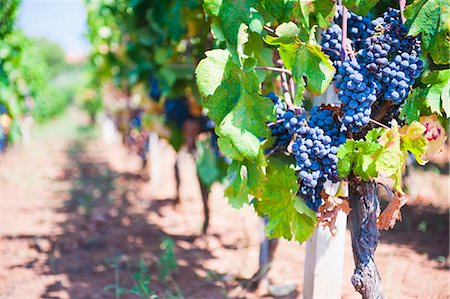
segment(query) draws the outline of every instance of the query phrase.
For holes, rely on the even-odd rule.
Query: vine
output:
[[[362,272],[377,270],[366,268],[368,259],[372,260],[378,237],[378,230],[392,227],[398,217],[404,192],[401,187],[401,176],[408,153],[412,153],[419,164],[424,164],[429,155],[442,147],[447,135],[439,123],[445,123],[449,114],[449,76],[445,66],[449,64],[448,50],[448,26],[442,21],[448,18],[448,1],[416,1],[405,8],[404,1],[400,1],[400,11],[390,8],[380,17],[374,18],[377,1],[344,1],[340,6],[325,0],[308,3],[293,1],[205,1],[203,6],[211,25],[211,32],[222,47],[205,52],[206,57],[198,65],[196,71],[197,85],[210,118],[217,124],[216,131],[221,152],[233,160],[228,170],[230,182],[224,194],[235,208],[252,203],[260,216],[268,217],[266,232],[272,238],[282,237],[303,242],[310,237],[318,223],[329,225],[331,230],[338,210],[349,211],[343,203],[349,187],[353,214],[353,240],[356,268],[353,283],[364,298],[377,298],[382,295],[379,280],[372,281]],[[308,112],[300,108],[308,97],[324,93],[333,82],[341,105],[315,107]],[[392,178],[392,199],[388,208],[380,216],[375,182]],[[276,96],[264,97],[273,77],[266,74],[271,71],[280,76],[281,90],[272,89]],[[318,43],[318,28],[323,30],[321,44]],[[437,134],[430,138],[430,129]],[[360,243],[370,239],[370,244]]]

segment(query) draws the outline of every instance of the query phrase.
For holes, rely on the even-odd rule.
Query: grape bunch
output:
[[[299,168],[299,176],[301,180],[300,191],[301,195],[305,198],[307,206],[316,211],[323,201],[320,193],[327,178],[336,183],[339,179],[337,169],[337,153],[339,146],[345,142],[346,138],[345,133],[345,129],[340,122],[335,120],[333,111],[317,106],[312,109],[310,118],[308,123],[299,128],[298,133],[292,146],[292,152],[296,160],[296,163]]]
[[[282,147],[283,148],[289,144],[292,139],[294,134],[298,132],[300,127],[304,125],[306,119],[304,115],[304,111],[300,115],[296,115],[295,111],[288,109],[286,103],[283,101],[272,92],[271,92],[266,96],[271,99],[274,104],[277,119],[276,123],[270,126],[271,130],[271,134],[275,137],[274,145],[273,143],[272,148]]]
[[[382,16],[373,21],[374,30],[375,34],[366,40],[364,49],[360,50],[358,57],[361,64],[364,64],[370,73],[374,75],[379,82],[378,94],[383,98],[395,104],[402,104],[408,95],[410,87],[419,76],[424,67],[423,62],[419,58],[421,51],[420,40],[416,37],[407,37],[408,29],[401,23],[400,11],[390,8]]]
[[[338,9],[338,16],[334,19],[334,24],[322,33],[322,38],[321,45],[325,47],[324,51],[334,63],[337,68],[340,64],[339,56],[337,53],[341,53],[342,43],[342,29],[338,24],[342,23],[341,9]],[[348,17],[348,37],[353,43],[353,47],[356,49],[361,49],[364,45],[365,39],[373,34],[373,26],[369,18],[357,15],[352,12],[349,12]]]
[[[356,133],[360,131],[369,123],[372,112],[372,105],[376,102],[380,104],[385,100],[395,104],[384,116],[397,119],[400,111],[400,105],[408,95],[410,88],[423,69],[423,63],[419,58],[421,51],[420,42],[417,37],[409,37],[407,28],[402,24],[400,14],[396,9],[388,9],[383,16],[371,22],[367,17],[362,17],[349,12],[348,25],[348,38],[352,41],[353,55],[341,62],[338,54],[341,50],[342,30],[340,25],[342,17],[338,15],[335,19],[335,23],[322,34],[322,44],[324,52],[329,55],[338,70],[335,76],[335,86],[338,90],[338,97],[341,103],[340,110],[324,106],[312,108],[309,120],[300,126],[283,121],[283,128],[289,132],[294,133],[295,138],[292,147],[292,153],[295,157],[301,183],[299,192],[310,208],[317,211],[318,207],[322,204],[321,194],[325,181],[339,182],[339,177],[337,171],[337,153],[339,148],[346,140],[346,131]],[[390,120],[381,120],[386,123]],[[289,114],[286,119],[293,115]]]
[[[336,86],[339,89],[338,94],[339,99],[342,103],[342,110],[344,114],[341,122],[353,131],[359,131],[361,128],[369,123],[371,112],[371,106],[376,100],[376,85],[373,75],[367,72],[367,69],[363,68],[356,62],[345,60],[339,68],[337,77]]]

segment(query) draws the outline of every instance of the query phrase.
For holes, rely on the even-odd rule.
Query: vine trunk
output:
[[[361,294],[364,299],[379,299],[383,298],[382,291],[381,279],[374,260],[374,255],[379,237],[379,231],[377,227],[377,218],[380,212],[379,200],[377,194],[376,183],[371,181],[367,182],[363,181],[353,180],[350,186],[350,205],[352,209],[350,216],[350,226],[355,266],[355,270],[351,280],[356,290]]]

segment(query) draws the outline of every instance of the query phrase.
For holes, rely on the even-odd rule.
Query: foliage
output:
[[[169,238],[166,238],[161,242],[160,247],[162,250],[158,263],[159,273],[158,277],[163,280],[168,278],[173,272],[177,271],[178,267],[175,252],[175,244],[173,240]]]
[[[57,44],[51,41],[44,38],[32,38],[32,50],[33,56],[37,57],[47,65],[49,73],[48,76],[51,78],[55,77],[58,74],[70,68],[65,58],[65,53],[63,49]]]
[[[302,113],[306,122],[312,111],[304,111],[303,103],[309,102],[314,95],[323,94],[334,80],[338,89],[346,71],[336,75],[336,67],[342,64],[318,43],[318,29],[326,29],[344,19],[335,13],[343,9],[330,0],[300,1],[231,0],[149,1],[86,1],[88,9],[89,38],[93,46],[91,57],[96,81],[92,86],[104,86],[111,81],[122,93],[121,97],[127,101],[122,107],[132,107],[134,98],[139,98],[137,106],[148,114],[159,114],[167,98],[187,98],[189,103],[200,102],[214,124],[220,153],[232,160],[228,168],[229,183],[224,193],[234,208],[253,203],[258,214],[269,218],[266,230],[270,237],[284,237],[302,242],[308,238],[317,224],[316,214],[305,205],[295,160],[289,147],[281,151],[275,151],[270,148],[273,137],[268,126],[277,120],[273,102],[262,91],[273,90],[296,115],[293,119],[295,124]],[[363,180],[372,180],[380,176],[391,177],[395,182],[395,189],[401,193],[400,182],[406,153],[413,153],[419,163],[423,163],[430,143],[426,137],[426,127],[420,124],[421,116],[436,114],[443,118],[448,116],[448,102],[449,78],[445,66],[448,62],[446,47],[448,1],[429,1],[417,0],[404,10],[408,28],[403,27],[397,13],[396,25],[398,30],[390,36],[382,25],[366,29],[377,38],[382,35],[387,38],[407,32],[401,37],[415,49],[398,49],[406,53],[414,51],[413,59],[403,63],[418,64],[418,71],[412,69],[409,83],[414,89],[404,88],[404,97],[393,104],[386,103],[388,85],[373,86],[371,93],[374,109],[372,115],[364,116],[364,124],[354,130],[349,128],[345,133],[347,140],[339,152],[339,173],[343,180],[356,177]],[[199,142],[198,175],[207,186],[220,177],[216,162],[206,143]],[[385,4],[374,0],[346,0],[342,2],[350,9],[355,20],[359,20],[354,13],[375,16]],[[335,107],[323,107],[318,110],[330,110],[329,118],[341,124],[344,110],[351,113],[350,105],[343,103]],[[423,66],[419,61],[420,39],[425,58],[431,60],[425,64],[424,75],[415,81]],[[182,131],[171,128],[173,133],[169,138],[180,143],[186,141],[181,136]],[[356,39],[344,53],[349,61],[357,50]],[[396,14],[395,10],[388,10],[385,21]],[[269,74],[274,69],[282,72],[280,76]],[[300,138],[301,133],[294,132],[292,139]],[[282,82],[281,90],[274,84],[278,80]]]
[[[10,128],[2,128],[8,132],[8,139],[11,143],[20,137],[21,116],[32,114],[40,122],[49,119],[62,111],[69,101],[69,97],[65,92],[51,87],[52,74],[57,74],[58,66],[65,65],[62,49],[58,46],[46,42],[46,46],[41,46],[42,39],[35,42],[24,35],[20,30],[15,27],[15,19],[17,15],[18,1],[8,0],[0,8],[0,107],[5,107],[7,115],[12,119]]]
[[[257,1],[205,0],[203,5],[206,15],[211,21],[211,31],[220,48],[204,52],[206,56],[196,67],[197,86],[209,115],[217,124],[216,131],[221,152],[233,160],[228,170],[230,183],[225,192],[232,206],[239,207],[249,202],[249,197],[256,197],[252,202],[260,215],[268,216],[269,220],[266,230],[270,237],[294,238],[301,242],[308,238],[317,222],[314,213],[302,207],[303,202],[296,197],[299,192],[294,159],[280,159],[267,156],[267,141],[270,136],[267,124],[275,120],[274,108],[270,100],[262,96],[262,86],[268,86],[273,77],[260,76],[261,70],[271,71],[273,67],[284,68],[281,79],[286,85],[280,93],[290,109],[302,113],[301,107],[306,95],[322,94],[333,80],[343,80],[334,76],[336,61],[332,61],[317,42],[317,27],[325,28],[330,27],[335,6],[332,1],[316,1],[306,4],[301,1]],[[401,110],[402,116],[411,125],[400,128],[392,116],[386,119],[392,127],[374,129],[373,123],[360,133],[354,134],[347,133],[347,141],[339,151],[338,172],[344,178],[356,176],[364,180],[373,180],[379,176],[390,177],[395,181],[395,188],[401,193],[401,175],[408,151],[413,153],[420,164],[425,162],[421,159],[427,151],[428,141],[424,136],[426,128],[418,122],[420,116],[435,113],[441,115],[447,112],[449,78],[446,70],[437,70],[431,73],[429,69],[417,88],[412,92]],[[422,37],[424,52],[429,53],[434,62],[447,64],[445,46],[447,2],[443,1],[416,1],[405,10],[410,35]],[[377,0],[357,1],[348,0],[342,2],[355,13],[364,15],[376,9]],[[381,119],[384,114],[399,107],[395,105],[379,111]],[[335,108],[334,119],[341,117],[342,105],[341,109]],[[433,14],[429,20],[423,20],[424,15]],[[292,76],[293,83],[282,77]],[[441,45],[440,52],[433,45]],[[253,52],[254,47],[260,49],[257,53]],[[289,146],[285,153],[290,156]],[[268,60],[263,57],[275,57]],[[272,54],[259,55],[267,52]]]

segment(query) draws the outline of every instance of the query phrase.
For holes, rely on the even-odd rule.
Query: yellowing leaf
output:
[[[422,160],[422,156],[426,150],[428,142],[426,138],[423,136],[425,131],[425,127],[418,122],[414,121],[408,126],[401,128],[401,143],[402,149],[410,152],[414,155],[416,159],[419,164],[424,165],[425,161]]]
[[[426,152],[423,156],[423,159],[428,160],[434,155],[442,150],[447,139],[447,135],[445,130],[442,126],[438,120],[436,115],[432,115],[420,118],[420,123],[424,126],[425,130],[423,135],[428,141]]]

